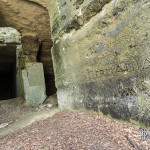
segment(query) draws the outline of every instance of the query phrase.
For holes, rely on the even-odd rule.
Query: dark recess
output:
[[[39,50],[37,56],[37,62],[39,62],[43,63],[44,70],[45,82],[46,88],[46,92],[47,96],[50,96],[56,93],[57,90],[55,86],[55,78],[53,70],[52,72],[46,71],[48,70],[47,66],[48,67],[46,63],[45,65],[45,63],[41,61],[42,51],[43,44],[40,40],[39,45]],[[48,54],[50,55],[50,53]],[[48,56],[50,57],[52,56]]]
[[[7,46],[5,47],[0,47],[0,100],[2,100],[11,99],[16,97],[16,50],[15,48],[17,47],[11,46],[13,47],[9,46],[7,48]]]

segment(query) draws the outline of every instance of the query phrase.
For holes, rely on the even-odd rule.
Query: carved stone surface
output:
[[[149,78],[150,66],[150,11],[150,4],[148,0],[140,0],[136,1],[126,0],[99,0],[101,1],[93,0],[84,0],[80,1],[76,0],[71,1],[51,0],[49,3],[49,8],[54,45],[52,52],[56,79],[56,84],[58,91],[58,95],[59,105],[61,109],[75,109],[82,108],[93,109],[97,111],[101,111],[107,114],[109,113],[113,116],[118,118],[139,120],[148,124],[150,123],[150,82]]]
[[[36,106],[43,103],[46,98],[46,92],[45,85],[44,74],[43,67],[42,63],[27,63],[26,66],[27,67],[23,70],[22,71],[23,84],[24,88],[24,93],[26,101],[26,103],[27,105]]]
[[[52,69],[53,67],[51,57],[51,51],[52,42],[50,34],[50,25],[48,11],[46,7],[47,5],[47,0],[0,0],[0,27],[12,27],[18,30],[21,34],[22,38],[23,52],[28,62],[34,62],[39,61],[43,63],[44,64],[44,68],[48,74],[53,74],[53,70]],[[35,47],[35,43],[36,41],[36,45]]]

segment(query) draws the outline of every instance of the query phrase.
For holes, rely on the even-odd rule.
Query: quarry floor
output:
[[[13,109],[12,106],[13,102],[9,105],[5,105],[5,107],[1,105],[0,109],[2,114],[2,109],[10,107],[10,109],[6,114],[6,110],[1,116],[0,121],[1,121],[0,128],[0,150],[150,150],[150,139],[145,141],[141,140],[141,135],[139,127],[127,122],[119,121],[103,115],[99,113],[91,112],[61,112],[56,108],[52,108],[44,106],[35,109],[31,108],[23,107],[21,101],[15,100],[18,104],[17,109]],[[8,114],[8,118],[2,118],[7,116]]]

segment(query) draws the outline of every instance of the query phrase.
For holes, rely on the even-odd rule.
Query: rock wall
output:
[[[51,22],[51,28],[54,44],[52,52],[55,72],[57,90],[59,105],[61,109],[76,109],[83,108],[101,111],[106,114],[110,114],[114,117],[125,119],[134,119],[139,120],[147,124],[150,124],[150,82],[149,78],[150,66],[150,6],[149,0],[71,0],[49,0],[49,11]]]
[[[26,56],[27,61],[32,62],[33,62],[37,61],[37,57],[38,57],[38,61],[40,61],[44,63],[44,67],[46,68],[47,72],[51,73],[53,72],[52,68],[51,49],[52,43],[50,33],[50,28],[49,17],[48,12],[46,8],[46,2],[47,1],[43,0],[38,3],[40,1],[27,0],[0,0],[1,5],[0,6],[0,26],[7,27],[12,27],[17,29],[22,35],[22,41],[23,45],[24,53],[27,57]]]
[[[24,95],[22,83],[21,70],[22,69],[24,65],[22,57],[22,51],[21,36],[19,32],[15,29],[9,27],[5,27],[1,28],[0,26],[0,75],[1,79],[0,88],[1,97],[0,99],[7,99],[18,96],[22,96]]]
[[[53,67],[51,53],[52,42],[50,32],[50,25],[49,16],[47,8],[47,0],[0,0],[0,26],[3,27],[11,27],[15,28],[22,34],[22,38],[23,52],[25,57],[25,61],[28,62],[42,62],[44,66],[44,70],[47,83],[47,94],[49,95],[55,93],[56,89],[55,90],[54,77]]]

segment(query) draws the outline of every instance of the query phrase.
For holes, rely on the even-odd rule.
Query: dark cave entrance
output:
[[[5,100],[15,98],[17,94],[16,89],[16,46],[12,46],[13,45],[9,46],[6,46],[0,47],[0,100]]]
[[[44,44],[48,46],[47,50],[48,51],[44,52],[41,50],[45,48],[43,48],[44,46],[45,45],[41,42],[39,45],[39,50],[37,56],[37,62],[39,62],[43,63],[44,75],[45,79],[46,95],[49,96],[56,94],[57,90],[56,86],[55,85],[55,78],[53,66],[52,63],[53,65],[51,53],[51,49],[52,45],[51,46],[52,41],[48,41],[47,43],[49,44]],[[42,58],[42,56],[44,59],[44,57],[47,59],[43,60]]]
[[[45,79],[46,91],[47,96],[50,96],[56,93],[57,90],[55,86],[55,79],[54,74],[50,74],[46,72],[44,72]]]

